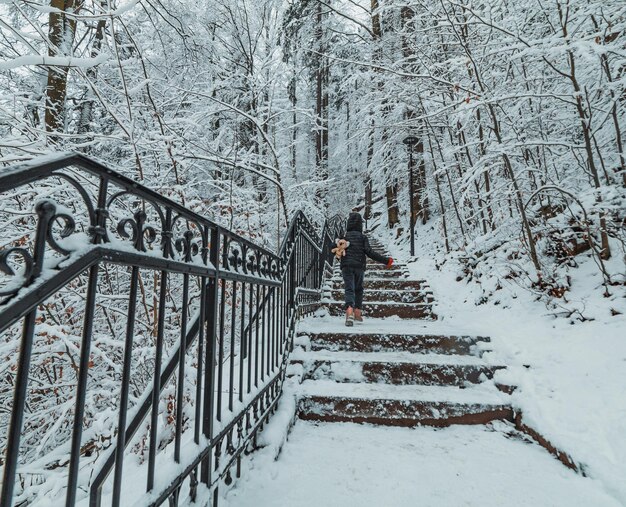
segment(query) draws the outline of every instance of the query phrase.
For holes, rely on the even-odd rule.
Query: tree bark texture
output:
[[[78,13],[82,4],[82,0],[50,0],[51,7],[60,11],[50,12],[48,34],[49,42],[48,55],[52,57],[71,56],[76,26],[76,20],[66,16],[66,13]],[[45,124],[46,132],[53,133],[64,132],[66,115],[65,106],[67,92],[68,66],[51,66],[48,70],[46,93]],[[53,142],[58,141],[58,136],[52,135],[48,139]]]
[[[371,0],[371,16],[372,30],[374,49],[374,61],[382,63],[382,31],[378,0]],[[398,189],[397,183],[388,178],[386,182],[386,188],[385,192],[387,203],[387,208],[388,228],[394,228],[399,222],[399,208],[397,199]],[[388,137],[387,131],[383,129],[381,136],[381,145],[385,147]],[[384,97],[384,82],[381,76],[377,81],[377,86]],[[383,118],[387,116],[389,106],[383,103],[382,108],[382,112]],[[374,128],[372,131],[372,139],[374,139],[375,133]]]
[[[326,49],[323,39],[324,35],[323,24],[325,14],[322,9],[322,2],[317,2],[315,34],[319,45],[315,72],[316,90],[316,123],[315,134],[317,178],[319,182],[328,180],[328,109],[329,101],[328,88],[329,75],[328,59],[324,56]],[[322,201],[325,196],[321,189],[321,184],[316,192],[317,201]]]

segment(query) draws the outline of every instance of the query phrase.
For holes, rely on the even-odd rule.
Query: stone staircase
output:
[[[406,266],[397,264],[390,270],[382,269],[380,264],[368,263],[364,287],[364,323],[347,329],[343,322],[343,283],[337,262],[332,277],[327,286],[323,302],[332,317],[309,318],[300,325],[292,358],[292,372],[297,372],[300,383],[297,389],[299,418],[307,420],[368,423],[399,426],[469,424],[482,424],[499,419],[513,421],[514,414],[506,395],[490,381],[501,366],[487,363],[481,356],[489,347],[489,337],[479,337],[416,333],[415,330],[437,319],[432,310],[433,294],[425,280],[410,280]],[[372,247],[384,255],[389,255],[380,243],[372,241]]]

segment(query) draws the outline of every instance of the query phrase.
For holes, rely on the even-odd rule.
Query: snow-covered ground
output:
[[[602,296],[601,277],[591,257],[578,256],[579,267],[572,272],[572,288],[562,305],[570,311],[578,307],[589,321],[576,320],[577,314],[568,319],[556,309],[537,299],[532,293],[501,275],[498,264],[493,262],[493,271],[479,281],[456,281],[461,269],[460,263],[453,258],[437,255],[433,231],[423,227],[418,235],[416,262],[408,263],[412,278],[426,278],[433,290],[435,299],[434,310],[439,319],[435,327],[490,337],[492,351],[484,356],[488,361],[508,365],[508,369],[495,375],[497,381],[519,386],[513,397],[513,405],[523,412],[525,422],[538,431],[559,449],[568,453],[583,469],[587,475],[602,482],[608,493],[626,506],[626,294],[623,286],[611,287],[612,298]],[[608,264],[613,273],[624,273],[624,260],[616,250],[614,257]],[[399,259],[409,260],[405,244],[390,253]],[[486,292],[492,295],[487,302],[481,303]],[[381,238],[391,244],[391,238]]]
[[[538,446],[507,435],[509,428],[503,424],[481,427],[458,426],[444,429],[420,428],[415,429],[389,428],[343,423],[318,425],[298,420],[277,461],[269,452],[258,452],[246,465],[242,479],[225,496],[222,506],[235,507],[356,507],[375,506],[388,507],[409,506],[436,507],[450,506],[513,507],[561,507],[619,507],[619,503],[605,492],[597,481],[583,477],[564,467]]]

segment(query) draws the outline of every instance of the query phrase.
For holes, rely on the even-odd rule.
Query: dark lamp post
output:
[[[402,141],[407,147],[409,155],[409,181],[410,215],[410,253],[412,257],[415,255],[415,241],[414,230],[415,222],[414,218],[415,214],[414,209],[414,165],[413,152],[414,148],[419,142],[419,138],[414,136],[408,136]]]

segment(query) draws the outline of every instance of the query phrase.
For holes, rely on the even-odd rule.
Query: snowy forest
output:
[[[368,219],[373,201],[385,199],[388,226],[400,236],[408,229],[407,152],[401,141],[409,134],[417,136],[414,207],[416,222],[435,221],[446,251],[465,250],[469,272],[484,253],[500,249],[512,260],[511,276],[527,276],[535,287],[557,296],[567,289],[567,275],[559,268],[584,250],[592,250],[609,287],[613,280],[603,261],[624,255],[623,217],[626,168],[624,141],[625,42],[623,36],[626,6],[620,1],[481,2],[311,1],[212,2],[98,1],[3,2],[0,119],[0,162],[6,165],[52,151],[77,150],[111,162],[125,174],[271,245],[292,210],[302,208],[318,217],[361,205]]]
[[[583,275],[595,281],[583,288],[615,317],[622,315],[626,273],[626,4],[623,0],[148,0],[0,0],[0,170],[41,156],[73,151],[98,159],[115,170],[272,251],[277,251],[292,216],[302,210],[319,227],[328,216],[359,210],[376,233],[388,236],[398,250],[407,251],[412,223],[419,239],[416,257],[436,257],[438,268],[455,258],[458,283],[483,282],[477,304],[509,299],[498,294],[524,291],[555,315],[577,324],[598,317],[583,306],[570,304],[572,288]],[[22,463],[47,472],[22,473],[18,505],[27,505],[40,495],[63,487],[49,478],[67,465],[81,323],[87,279],[86,274],[48,303],[35,344],[32,405],[24,420]],[[126,304],[114,295],[128,292],[131,274],[121,267],[101,281],[101,292],[109,296],[96,313],[97,340],[91,360],[101,390],[87,401],[83,455],[93,460],[113,442],[122,346],[109,337],[123,337]],[[41,195],[64,194],[63,181],[1,194],[2,249],[24,244],[32,223],[25,218]],[[136,363],[146,371],[132,380],[131,404],[149,383],[159,284],[157,275],[141,271]],[[17,360],[14,326],[0,336],[0,407],[10,406]],[[172,281],[168,305],[177,309],[177,297],[188,289],[191,315],[201,302],[199,284],[183,289],[183,276]],[[147,424],[131,443],[140,463],[144,461]],[[6,447],[8,419],[5,409],[0,417],[0,447]],[[178,320],[166,332],[166,348],[175,343]],[[416,138],[409,158],[406,136]],[[174,381],[165,390],[174,398],[177,386]],[[413,182],[409,176],[409,159],[414,161]],[[162,410],[172,416],[169,403]]]

